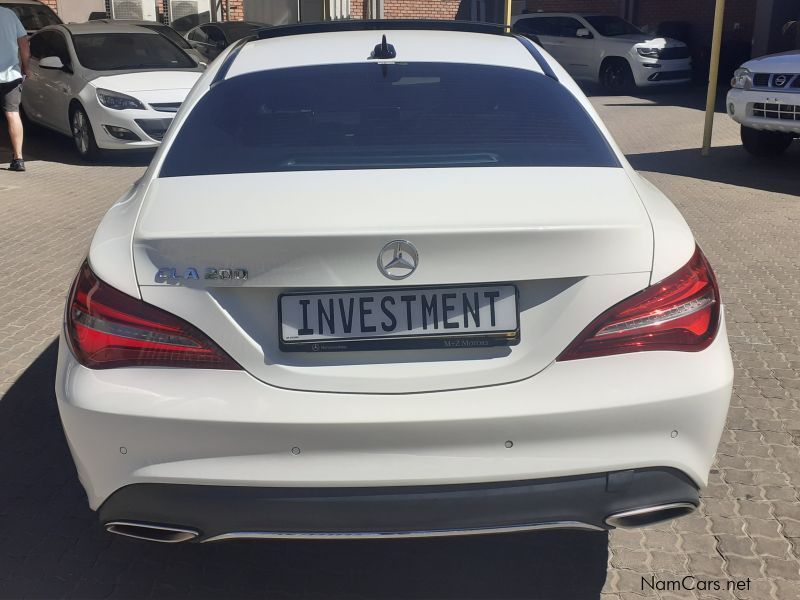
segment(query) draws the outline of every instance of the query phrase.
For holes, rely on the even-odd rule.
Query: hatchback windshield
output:
[[[214,86],[199,102],[181,128],[165,160],[160,176],[280,171],[471,166],[619,166],[615,156],[590,117],[571,93],[553,79],[528,70],[471,64],[413,63],[378,64],[360,63],[271,70],[238,76]]]
[[[60,24],[62,22],[56,14],[46,5],[30,4],[16,4],[2,3],[0,6],[11,9],[17,16],[26,30],[34,31],[50,25]]]
[[[196,66],[189,56],[174,44],[160,35],[148,33],[102,33],[74,35],[73,40],[78,61],[86,68],[97,71],[116,70],[191,68]]]
[[[632,24],[619,17],[607,15],[602,15],[598,16],[590,16],[584,17],[598,32],[601,36],[610,37],[633,34],[640,34],[643,32]]]

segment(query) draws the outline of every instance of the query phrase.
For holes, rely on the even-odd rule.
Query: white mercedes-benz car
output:
[[[741,139],[745,150],[756,156],[776,156],[786,151],[794,139],[800,137],[800,50],[786,52],[755,58],[745,63],[735,72],[731,83],[732,87],[727,96],[727,108],[729,116],[741,125]]]
[[[170,40],[157,32],[133,25],[101,22],[90,22],[81,24],[62,24],[43,28],[31,38],[30,76],[23,85],[22,110],[28,120],[72,137],[78,154],[87,159],[98,158],[103,150],[138,150],[157,147],[184,99],[204,68]]]
[[[676,207],[630,167],[592,107],[565,70],[533,43],[492,25],[431,22],[351,21],[272,28],[228,48],[194,86],[144,176],[104,217],[69,293],[55,388],[64,428],[90,505],[110,532],[165,542],[281,537],[333,538],[443,535],[565,527],[601,530],[673,518],[694,510],[713,460],[729,404],[733,374],[720,296],[713,272]]]

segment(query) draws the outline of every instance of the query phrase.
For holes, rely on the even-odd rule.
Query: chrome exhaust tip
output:
[[[694,504],[687,502],[680,502],[641,508],[622,512],[611,515],[605,519],[605,523],[611,527],[618,528],[628,528],[641,527],[660,522],[675,519],[690,514],[697,508]]]
[[[188,541],[197,537],[200,533],[194,530],[176,527],[124,521],[113,521],[105,524],[105,527],[108,532],[128,537],[150,541],[164,543],[178,543]]]

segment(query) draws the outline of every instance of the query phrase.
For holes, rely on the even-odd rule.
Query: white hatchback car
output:
[[[731,83],[732,87],[727,96],[727,110],[731,118],[741,124],[741,138],[745,149],[755,156],[776,156],[787,150],[794,139],[800,137],[800,50],[786,52],[755,58],[745,63],[735,73]]]
[[[598,83],[612,93],[620,93],[628,91],[635,86],[642,87],[656,86],[689,82],[692,76],[690,52],[687,46],[681,41],[646,34],[632,24],[615,15],[559,13],[534,13],[518,15],[512,19],[513,32],[535,38],[573,77]]]
[[[113,533],[167,542],[236,538],[425,536],[567,527],[594,529],[640,525],[685,514],[697,506],[725,420],[734,375],[714,273],[675,206],[630,167],[583,94],[564,70],[531,42],[491,25],[432,22],[354,21],[277,27],[231,47],[212,64],[188,96],[145,175],[103,218],[69,295],[55,387],[64,429],[91,506]]]
[[[90,22],[82,24],[55,25],[42,29],[31,38],[30,76],[23,85],[22,108],[26,117],[33,122],[73,137],[77,151],[84,158],[95,159],[105,150],[141,150],[158,146],[180,105],[204,69],[180,48],[159,33],[141,27],[116,23]]]

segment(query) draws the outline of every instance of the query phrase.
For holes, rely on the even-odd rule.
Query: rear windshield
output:
[[[116,33],[82,34],[73,36],[73,42],[78,60],[84,67],[95,71],[180,68],[193,68],[197,66],[189,56],[174,44],[160,35],[144,33]]]
[[[50,25],[60,24],[62,22],[56,14],[46,5],[30,4],[17,4],[3,3],[2,6],[10,9],[15,13],[26,30],[31,31],[37,30]]]
[[[235,77],[214,86],[196,105],[181,128],[164,161],[160,177],[214,174],[317,170],[486,166],[620,166],[606,141],[582,106],[562,85],[543,75],[526,70],[491,66],[445,63],[360,63],[270,70]]]

